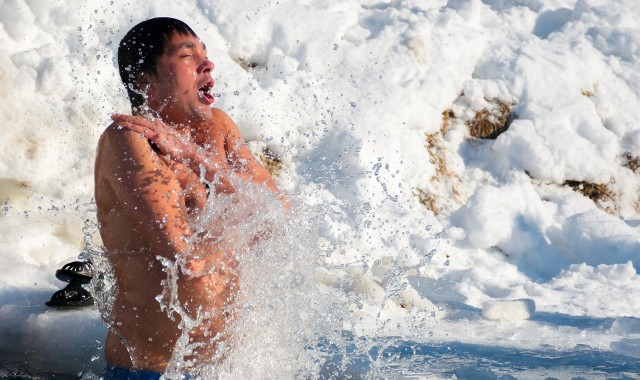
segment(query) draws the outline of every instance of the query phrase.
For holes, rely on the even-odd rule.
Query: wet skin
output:
[[[235,176],[260,184],[277,193],[278,188],[266,169],[251,155],[237,127],[225,113],[212,107],[213,97],[207,93],[213,85],[211,75],[214,65],[207,59],[205,46],[196,36],[174,34],[164,54],[159,58],[157,75],[146,73],[139,78],[138,86],[147,90],[149,111],[156,117],[117,114],[112,116],[113,122],[105,131],[99,140],[95,165],[95,194],[100,231],[118,286],[112,314],[105,318],[110,328],[105,349],[107,361],[114,366],[163,372],[169,362],[176,342],[181,332],[178,328],[181,316],[164,311],[156,298],[163,290],[161,283],[167,276],[157,256],[174,261],[177,254],[185,259],[184,266],[188,271],[177,273],[178,303],[190,318],[195,318],[199,307],[216,311],[197,329],[190,332],[191,341],[205,343],[189,358],[209,363],[216,354],[216,342],[226,339],[224,335],[212,338],[225,330],[233,315],[232,310],[238,281],[234,256],[209,242],[186,243],[194,232],[188,221],[201,211],[207,198],[207,189],[199,179],[201,175],[208,181],[218,178],[210,192],[234,192],[228,178]]]

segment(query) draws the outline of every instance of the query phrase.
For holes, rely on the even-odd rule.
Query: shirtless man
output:
[[[212,107],[213,63],[208,59],[205,45],[185,23],[171,18],[156,18],[139,23],[122,39],[118,52],[119,70],[132,105],[133,115],[114,114],[113,121],[99,139],[95,169],[95,195],[100,231],[109,261],[114,269],[118,289],[111,315],[106,317],[109,327],[105,350],[109,366],[105,378],[123,377],[135,373],[158,375],[165,371],[181,332],[179,328],[180,316],[161,307],[156,298],[164,290],[161,282],[168,278],[157,256],[176,262],[178,256],[184,265],[177,278],[179,304],[190,318],[196,319],[199,307],[220,311],[206,318],[200,328],[189,333],[191,342],[204,342],[205,346],[195,349],[189,359],[199,363],[211,362],[216,353],[216,342],[220,341],[231,317],[237,281],[233,254],[216,248],[212,243],[186,242],[195,232],[188,220],[201,211],[210,192],[229,193],[235,191],[229,178],[236,176],[266,187],[275,193],[279,192],[275,182],[264,167],[251,155],[237,127],[225,113]]]

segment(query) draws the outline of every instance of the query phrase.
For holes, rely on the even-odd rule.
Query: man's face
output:
[[[207,51],[203,42],[196,36],[174,33],[166,46],[164,54],[157,59],[157,74],[147,74],[143,76],[143,82],[140,87],[147,90],[147,104],[151,110],[157,112],[164,122],[176,124],[188,125],[194,122],[208,120],[212,114],[211,105],[214,101],[211,91],[214,84],[211,74],[214,67],[213,63],[207,58]]]

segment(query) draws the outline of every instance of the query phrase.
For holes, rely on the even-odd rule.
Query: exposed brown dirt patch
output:
[[[457,174],[451,171],[447,162],[447,155],[448,151],[444,137],[449,129],[451,120],[455,117],[451,108],[442,112],[443,117],[441,129],[437,132],[425,136],[425,147],[428,153],[430,163],[435,167],[435,173],[431,178],[429,185],[413,189],[413,194],[417,198],[418,202],[437,215],[441,214],[445,208],[445,205],[457,202],[461,202],[461,195],[457,188],[460,186],[460,179]],[[447,196],[437,198],[436,194],[447,194]]]
[[[614,195],[613,193],[606,184],[599,184],[591,183],[584,181],[580,181],[568,180],[563,184],[570,187],[575,191],[579,192],[583,195],[589,198],[595,202],[600,203],[614,200]]]
[[[469,119],[465,123],[469,128],[470,135],[477,138],[486,139],[495,139],[501,134],[505,132],[509,127],[515,116],[512,112],[513,103],[505,103],[499,100],[495,99],[490,101],[492,107],[477,111],[473,119]]]
[[[627,167],[635,173],[637,174],[640,167],[640,160],[638,156],[633,155],[630,153],[625,153],[624,157],[627,161],[623,166]]]
[[[277,156],[274,152],[267,147],[264,147],[258,155],[259,159],[272,176],[276,176],[282,171],[283,165],[281,158]]]

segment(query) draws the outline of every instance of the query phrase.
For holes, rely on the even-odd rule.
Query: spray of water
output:
[[[179,323],[181,333],[164,376],[168,378],[178,378],[185,373],[196,375],[202,378],[230,379],[303,378],[316,377],[324,359],[318,342],[342,328],[343,313],[329,291],[319,286],[315,275],[321,262],[318,247],[318,212],[304,208],[290,198],[288,208],[268,190],[239,180],[232,180],[236,189],[235,194],[211,194],[204,209],[189,221],[195,233],[189,241],[191,247],[214,247],[207,254],[218,257],[210,266],[194,267],[190,259],[203,251],[190,250],[170,259],[158,257],[166,274],[162,293],[156,297],[162,308]],[[202,303],[192,308],[179,300],[180,274],[196,278],[204,278],[218,275],[228,279],[223,285],[227,296],[222,305]],[[117,287],[103,251],[95,250],[93,257],[96,269],[100,274],[94,282],[94,290],[106,323],[110,323],[111,306]],[[214,329],[209,328],[211,320],[222,320]],[[212,352],[204,361],[202,352]],[[193,304],[199,303],[194,297]]]

